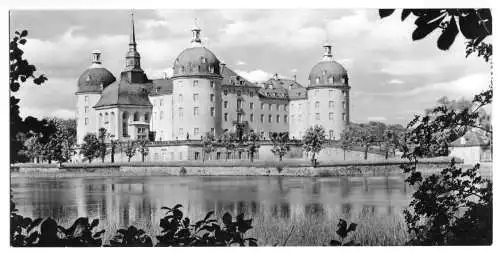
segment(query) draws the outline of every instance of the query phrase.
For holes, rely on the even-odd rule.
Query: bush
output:
[[[355,231],[357,226],[357,224],[356,223],[352,223],[348,226],[346,221],[342,219],[340,219],[338,224],[337,227],[336,234],[340,237],[340,241],[334,239],[330,241],[330,246],[359,246],[361,245],[353,240],[351,240],[347,241],[346,239],[349,235],[351,233]]]
[[[133,226],[129,226],[128,228],[123,228],[118,230],[116,235],[110,240],[110,245],[105,246],[120,247],[152,247],[153,245],[152,241],[150,236],[145,233],[142,229],[138,229]]]
[[[183,176],[187,174],[187,169],[186,171],[185,167],[181,167],[181,169],[179,171],[179,175]]]

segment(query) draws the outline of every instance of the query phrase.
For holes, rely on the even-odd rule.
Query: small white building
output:
[[[449,156],[452,156],[460,158],[464,160],[464,164],[474,164],[492,161],[492,149],[490,143],[490,139],[484,132],[480,131],[469,131],[463,136],[459,138],[453,142],[449,144]]]

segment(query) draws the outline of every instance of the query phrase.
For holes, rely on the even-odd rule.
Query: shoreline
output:
[[[318,167],[313,167],[306,161],[300,160],[279,162],[275,161],[256,161],[252,163],[248,161],[208,161],[204,163],[192,161],[180,161],[164,163],[126,163],[64,164],[60,166],[56,164],[19,164],[11,165],[10,178],[41,177],[50,178],[95,177],[108,177],[179,176],[282,176],[305,177],[327,177],[350,176],[370,176],[403,175],[400,165],[408,162],[400,159],[394,160],[368,161],[354,161],[322,162]],[[423,160],[417,165],[417,170],[425,174],[435,173],[450,163],[451,158],[435,158]],[[463,165],[461,161],[457,161],[457,165]]]

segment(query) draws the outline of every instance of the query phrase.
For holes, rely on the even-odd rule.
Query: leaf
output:
[[[395,10],[396,9],[379,9],[379,15],[382,19],[383,18],[387,17],[393,14]]]
[[[442,17],[433,21],[429,23],[425,23],[418,25],[416,29],[413,31],[412,36],[412,40],[419,40],[425,37],[439,27],[440,23],[441,23],[445,16],[442,16]],[[425,17],[423,17],[418,18],[421,19]]]
[[[341,246],[342,245],[341,242],[340,242],[336,240],[331,240],[330,242],[330,246]]]
[[[232,216],[228,213],[227,212],[223,215],[222,219],[224,224],[227,225],[231,224],[232,222]]]
[[[173,209],[178,209],[182,207],[184,207],[180,204],[178,204],[174,206]]]
[[[347,222],[345,220],[341,219],[340,218],[338,225],[337,224],[337,229],[336,233],[342,238],[345,238],[347,235]]]
[[[28,31],[27,30],[23,30],[20,35],[20,37],[24,37],[28,35]]]
[[[93,235],[94,238],[98,238],[99,237],[104,233],[105,233],[105,229],[101,230],[97,232]]]
[[[357,227],[357,224],[355,223],[351,223],[348,228],[347,231],[347,233],[355,231]]]
[[[26,45],[24,44],[28,41],[26,39],[23,39],[19,40],[19,43],[23,45]]]
[[[28,228],[27,232],[29,232],[34,228],[40,224],[43,220],[43,218],[39,218],[35,220],[30,224],[30,226]]]
[[[98,226],[99,222],[99,219],[94,219],[91,224],[90,226],[90,230],[91,230],[95,227]]]
[[[444,30],[438,39],[437,44],[439,49],[444,50],[448,50],[453,43],[459,31],[458,30],[456,22],[454,18],[452,18],[450,22]]]
[[[403,9],[402,12],[401,17],[401,21],[404,21],[409,15],[410,13],[411,15],[412,10],[410,9]]]
[[[204,219],[202,220],[207,221],[214,213],[214,211],[209,211],[206,215]]]

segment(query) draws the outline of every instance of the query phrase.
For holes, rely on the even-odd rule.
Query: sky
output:
[[[410,16],[405,22],[401,22],[399,13],[381,20],[376,9],[311,9],[263,10],[253,9],[236,10],[224,9],[220,10],[136,10],[134,14],[137,40],[142,66],[149,78],[161,78],[165,73],[170,74],[174,60],[182,50],[190,46],[191,32],[195,17],[202,30],[202,41],[221,61],[241,75],[255,82],[267,80],[275,73],[282,77],[291,78],[296,75],[298,82],[307,87],[309,71],[322,58],[323,50],[322,45],[327,41],[333,44],[333,57],[347,69],[351,88],[351,121],[359,123],[371,121],[379,121],[389,124],[407,124],[414,116],[435,105],[438,98],[446,95],[451,99],[465,98],[472,99],[473,95],[487,88],[490,78],[490,65],[475,56],[465,57],[465,39],[459,35],[450,50],[442,51],[437,48],[436,42],[440,32],[434,32],[423,40],[411,41],[411,34],[414,28],[414,17]],[[77,79],[84,70],[90,66],[90,53],[94,50],[101,51],[103,65],[117,77],[124,68],[130,29],[130,10],[71,10],[43,11],[18,10],[10,12],[10,33],[19,30],[29,30],[28,41],[23,48],[26,58],[37,67],[38,72],[46,75],[49,80],[40,87],[28,82],[14,95],[20,98],[21,116],[55,116],[65,118],[75,117]]]

